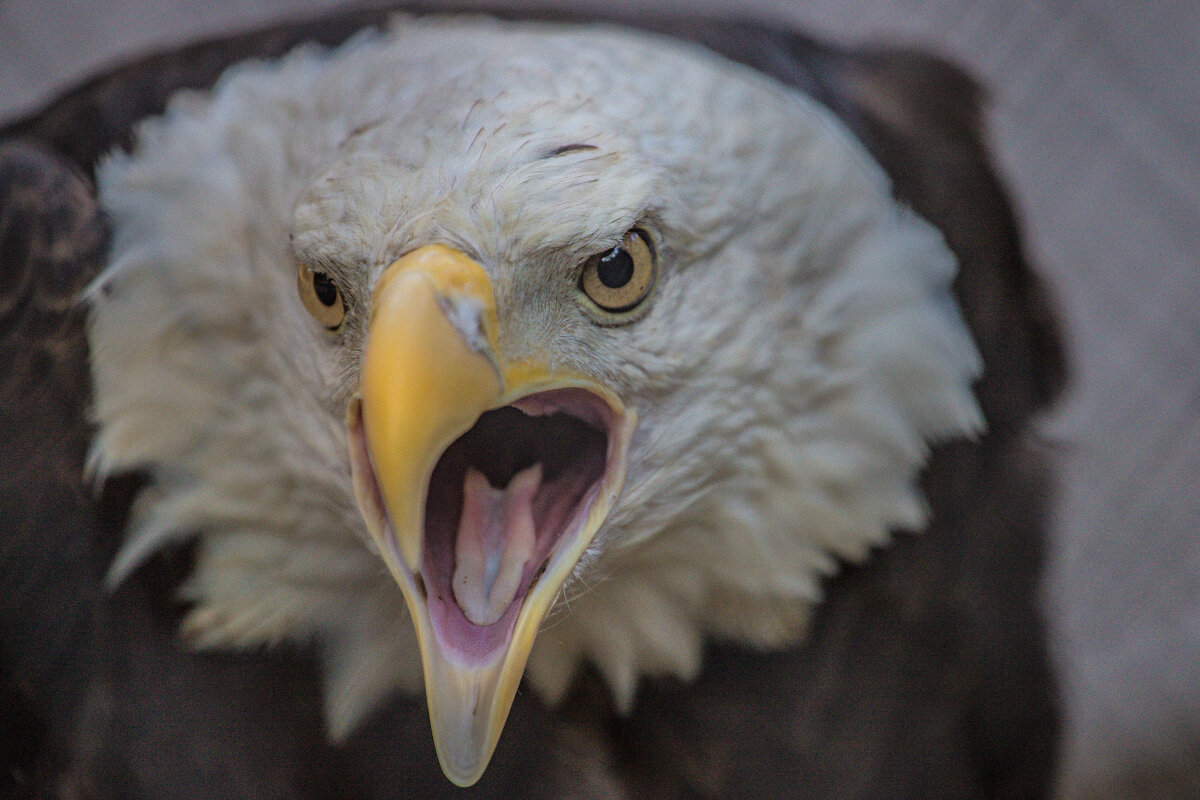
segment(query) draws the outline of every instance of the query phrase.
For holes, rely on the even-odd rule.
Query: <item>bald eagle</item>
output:
[[[1045,792],[1053,759],[1054,700],[1035,604],[1045,473],[1028,422],[1051,399],[1061,373],[1054,329],[979,141],[976,91],[953,67],[903,51],[845,53],[760,25],[660,18],[629,27],[579,19],[548,21],[358,12],[185,48],[104,75],[7,129],[0,157],[4,425],[0,640],[6,780],[24,791],[82,796],[459,796],[436,772],[485,796],[562,797],[1033,797]]]

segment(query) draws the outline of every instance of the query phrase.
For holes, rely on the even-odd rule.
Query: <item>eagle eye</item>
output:
[[[345,305],[341,292],[329,276],[323,272],[315,271],[302,263],[298,270],[298,288],[301,299],[308,312],[322,325],[330,330],[338,330],[345,317]]]
[[[652,290],[656,275],[656,255],[647,235],[638,228],[627,232],[617,247],[592,256],[585,261],[580,278],[580,287],[584,294],[603,311],[617,313],[631,311],[643,302]]]

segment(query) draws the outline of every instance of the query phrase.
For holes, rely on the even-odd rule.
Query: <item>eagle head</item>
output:
[[[884,173],[827,111],[798,93],[696,47],[620,29],[406,18],[331,52],[303,47],[280,61],[233,68],[211,93],[177,95],[163,116],[142,124],[134,152],[110,156],[98,177],[115,235],[110,265],[90,292],[97,431],[92,464],[101,475],[138,468],[151,475],[109,576],[118,583],[154,551],[183,536],[197,539],[195,569],[179,590],[191,605],[182,630],[194,646],[243,648],[285,640],[311,643],[323,666],[330,731],[342,737],[391,690],[424,686],[440,760],[449,779],[468,786],[484,772],[523,674],[548,702],[562,696],[582,659],[594,662],[620,708],[631,707],[639,675],[694,676],[707,636],[767,647],[796,642],[825,577],[901,528],[920,528],[927,514],[915,482],[931,441],[972,432],[982,424],[970,387],[981,365],[949,292],[956,265],[937,231],[893,200]]]

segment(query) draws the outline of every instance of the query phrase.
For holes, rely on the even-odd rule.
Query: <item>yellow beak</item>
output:
[[[347,419],[355,490],[367,526],[408,605],[419,639],[433,736],[444,773],[460,787],[475,783],[486,768],[504,725],[539,626],[616,499],[623,481],[626,450],[636,419],[611,392],[584,375],[550,367],[535,359],[509,360],[499,350],[496,304],[490,280],[481,266],[456,250],[433,244],[403,256],[384,272],[375,289],[358,397],[348,406]],[[479,475],[458,484],[462,517],[476,493],[503,510],[491,512],[488,544],[458,520],[457,548],[429,546],[427,532],[431,478],[447,448],[471,429],[485,412],[512,404],[543,414],[562,396],[585,397],[586,416],[606,430],[602,473],[578,502],[561,536],[549,538],[533,524],[531,493],[549,491],[538,466],[510,479],[521,488],[490,488]],[[482,589],[460,591],[449,583],[487,574],[488,592],[497,582],[505,585],[492,616]],[[510,522],[524,510],[526,523]]]

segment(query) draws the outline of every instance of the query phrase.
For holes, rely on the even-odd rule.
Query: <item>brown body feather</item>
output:
[[[1053,398],[1064,372],[1053,320],[1023,256],[1011,211],[981,142],[978,91],[959,71],[935,59],[903,51],[837,51],[792,33],[751,25],[660,19],[644,23],[653,29],[694,40],[810,94],[840,115],[893,177],[897,196],[939,227],[962,263],[956,292],[987,366],[977,392],[990,429],[980,440],[937,449],[925,476],[934,523],[830,581],[808,642],[792,650],[766,654],[713,645],[695,683],[648,682],[630,718],[616,717],[598,680],[585,675],[561,709],[548,710],[526,693],[518,696],[505,737],[484,780],[466,792],[447,785],[438,769],[420,699],[397,699],[339,748],[325,743],[316,670],[305,652],[192,655],[177,642],[171,589],[187,571],[187,550],[155,560],[113,595],[100,585],[138,477],[93,492],[83,473],[89,431],[87,349],[76,294],[103,265],[108,234],[88,177],[100,154],[129,142],[136,121],[161,110],[172,91],[210,85],[226,65],[245,58],[280,55],[301,40],[334,44],[386,14],[367,10],[199,44],[120,68],[68,93],[39,114],[7,126],[0,161],[0,520],[0,795],[91,797],[609,797],[1032,798],[1048,793],[1057,729],[1054,691],[1037,603],[1048,474],[1028,424]]]

